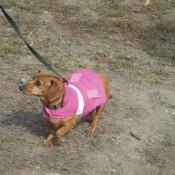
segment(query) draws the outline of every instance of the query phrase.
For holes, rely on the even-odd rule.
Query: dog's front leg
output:
[[[59,141],[63,141],[64,139],[64,135],[70,131],[70,130],[74,128],[77,122],[77,119],[75,118],[73,118],[69,120],[64,123],[65,124],[61,126],[63,127],[60,127],[58,130],[57,128],[56,135]]]
[[[43,144],[45,147],[49,147],[53,146],[54,130],[53,128],[50,124],[49,122],[48,124],[48,135],[46,139],[45,139]]]

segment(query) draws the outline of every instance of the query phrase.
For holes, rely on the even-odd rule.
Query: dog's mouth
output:
[[[23,86],[19,86],[19,89],[23,94],[28,95],[32,95],[39,96],[42,95],[38,92],[33,90],[34,91],[28,91],[25,85],[21,85]]]
[[[27,91],[20,86],[19,89],[23,94],[28,95],[34,95],[32,93]]]

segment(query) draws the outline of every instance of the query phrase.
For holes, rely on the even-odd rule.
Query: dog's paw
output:
[[[52,147],[53,146],[53,142],[50,140],[46,140],[48,139],[44,140],[43,145],[45,147]]]
[[[88,133],[92,133],[93,134],[94,133],[96,129],[96,125],[94,125],[93,122],[88,128],[87,126],[86,130]]]
[[[60,143],[65,142],[65,138],[63,136],[58,138],[59,142],[62,142]]]

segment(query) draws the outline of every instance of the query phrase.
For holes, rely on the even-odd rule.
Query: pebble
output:
[[[172,111],[172,115],[174,116],[175,115],[175,111]]]
[[[116,173],[118,171],[115,169],[110,169],[111,172]]]
[[[138,130],[134,129],[133,128],[130,132],[130,135],[136,139],[139,140],[141,140],[141,134]]]

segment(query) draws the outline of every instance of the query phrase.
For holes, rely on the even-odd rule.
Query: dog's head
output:
[[[48,105],[49,105],[55,102],[61,102],[62,98],[64,91],[63,93],[64,84],[62,78],[49,71],[43,70],[41,70],[34,75],[32,80],[21,86],[19,88],[24,94],[31,95],[39,96],[41,101],[45,104]]]

